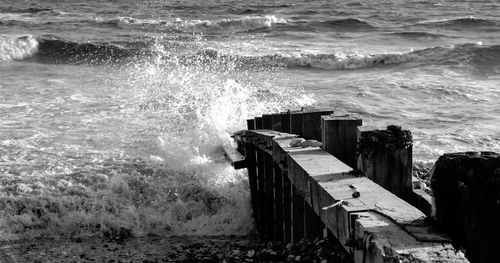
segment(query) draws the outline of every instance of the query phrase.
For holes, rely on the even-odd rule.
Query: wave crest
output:
[[[243,32],[261,29],[266,28],[270,28],[274,24],[283,24],[287,23],[285,19],[270,15],[262,16],[248,17],[233,19],[225,19],[213,22],[211,21],[203,20],[180,21],[186,31],[194,32],[207,33],[217,33],[224,32],[226,33]]]
[[[245,32],[267,28],[271,27],[275,24],[284,24],[288,22],[285,19],[270,15],[264,16],[249,16],[241,18],[214,20],[183,20],[179,18],[172,21],[165,20],[143,19],[139,19],[131,17],[100,18],[98,17],[93,19],[94,22],[100,24],[108,24],[120,26],[128,26],[151,27],[151,29],[161,29],[167,31],[177,31],[193,33],[230,33]]]
[[[0,39],[0,60],[17,60],[28,59],[45,63],[100,64],[115,64],[140,61],[148,61],[152,59],[159,59],[170,63],[188,65],[195,63],[202,64],[230,62],[241,68],[266,68],[275,67],[294,68],[298,67],[331,70],[351,70],[409,63],[434,63],[448,65],[471,65],[475,67],[488,64],[493,66],[500,64],[497,58],[500,54],[498,46],[483,46],[479,43],[469,43],[446,46],[438,46],[401,53],[384,53],[374,54],[348,53],[341,50],[330,53],[283,53],[248,55],[238,54],[230,54],[218,49],[199,49],[181,53],[169,52],[166,44],[157,43],[153,45],[144,43],[79,43],[66,40],[50,35],[44,35],[36,39],[31,36],[14,37]]]
[[[498,46],[483,46],[478,43],[465,43],[465,44],[446,46],[439,46],[402,53],[359,54],[350,54],[340,51],[332,53],[316,54],[305,53],[297,54],[275,54],[252,57],[238,57],[238,60],[242,61],[246,64],[252,63],[266,65],[280,65],[288,68],[301,67],[329,70],[351,70],[409,63],[442,63],[448,65],[460,65],[474,63],[479,58],[487,54],[491,59],[500,56]],[[490,65],[495,64],[500,64],[498,61],[493,64],[490,60]],[[220,53],[216,56],[222,56]]]
[[[35,38],[30,35],[21,36],[20,37],[14,36],[0,36],[0,61],[4,61],[21,60],[28,58],[34,55],[38,51],[39,43]]]
[[[363,55],[348,55],[341,52],[338,52],[334,54],[303,54],[286,58],[285,61],[287,67],[308,67],[320,69],[333,70],[358,69],[378,66],[398,64],[409,62],[415,59],[413,56],[406,54],[385,54]]]

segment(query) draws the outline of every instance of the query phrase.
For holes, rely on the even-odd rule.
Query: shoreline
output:
[[[308,241],[304,240],[296,244],[281,245],[277,242],[261,242],[257,236],[150,236],[117,240],[100,238],[88,239],[68,239],[54,240],[46,239],[15,241],[6,241],[0,242],[0,262],[6,263],[27,262],[116,262],[228,262],[343,262],[346,255],[341,246],[335,241],[324,240]]]

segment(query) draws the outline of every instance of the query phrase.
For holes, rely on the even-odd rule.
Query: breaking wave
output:
[[[38,9],[34,10],[18,10],[19,12],[0,13],[0,23],[7,23],[10,25],[28,25],[51,24],[51,25],[69,23],[93,24],[129,28],[135,28],[148,31],[178,32],[216,34],[222,34],[246,32],[269,28],[276,24],[287,24],[286,19],[271,15],[248,16],[237,18],[229,18],[217,20],[184,20],[179,18],[173,19],[143,19],[126,16],[108,17],[99,16],[95,17],[79,14],[73,14],[57,11],[50,9]]]
[[[465,44],[446,46],[440,46],[403,53],[363,54],[349,54],[341,51],[327,54],[312,54],[308,53],[294,54],[274,54],[258,56],[240,56],[236,57],[223,54],[214,50],[209,50],[202,52],[198,52],[198,55],[206,56],[215,59],[219,58],[230,59],[241,61],[245,65],[250,65],[255,64],[280,66],[290,68],[299,67],[329,70],[351,70],[377,67],[415,62],[416,63],[435,63],[448,65],[476,63],[484,57],[490,58],[488,61],[489,65],[500,64],[500,60],[496,58],[500,56],[498,46],[484,46],[474,43],[467,43]]]
[[[150,29],[169,31],[175,31],[195,33],[230,33],[245,32],[268,28],[269,28],[276,24],[284,24],[288,22],[285,19],[270,15],[264,16],[249,16],[241,18],[214,20],[188,20],[176,19],[172,21],[168,20],[139,19],[130,17],[119,17],[110,19],[102,18],[96,18],[93,20],[97,23],[118,25],[119,26],[133,26],[150,27]]]
[[[0,61],[4,61],[21,60],[28,58],[34,55],[38,50],[39,44],[35,38],[30,35],[26,35],[28,36],[23,36],[19,37],[15,36],[0,36]]]
[[[233,19],[225,19],[213,22],[205,20],[178,21],[182,24],[183,29],[189,32],[216,33],[225,32],[244,32],[256,30],[265,28],[269,28],[275,24],[285,24],[286,20],[275,16],[271,16],[267,16],[259,17],[248,17]]]
[[[465,64],[472,63],[475,58],[487,56],[497,58],[500,54],[497,46],[483,46],[479,44],[468,43],[464,44],[448,46],[440,46],[403,53],[369,54],[348,54],[341,52],[330,54],[304,54],[284,56],[285,55],[278,55],[272,56],[273,59],[282,63],[287,67],[306,67],[329,70],[361,69],[391,65],[395,65],[414,62],[417,63],[435,63],[448,65],[453,64]],[[493,60],[489,63],[500,65],[500,60]]]
[[[295,68],[296,67],[329,70],[352,70],[410,63],[434,63],[446,65],[464,65],[468,64],[481,69],[487,64],[491,66],[500,64],[499,58],[500,54],[498,46],[486,46],[476,43],[468,43],[456,45],[440,46],[417,50],[404,53],[390,53],[370,54],[350,53],[343,51],[316,54],[308,53],[298,53],[290,54],[284,53],[249,55],[235,54],[229,54],[217,49],[209,49],[193,50],[183,53],[170,52],[167,47],[157,43],[149,44],[141,42],[135,43],[79,43],[70,41],[51,35],[46,35],[36,38],[29,35],[18,37],[6,37],[0,38],[0,60],[4,61],[15,60],[27,60],[44,63],[97,64],[104,64],[113,65],[155,59],[159,59],[176,64],[188,65],[194,61],[198,63],[211,63],[215,61],[228,61],[241,68],[256,67],[264,68],[273,67]]]

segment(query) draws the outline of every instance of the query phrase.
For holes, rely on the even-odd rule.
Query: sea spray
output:
[[[238,32],[245,32],[262,29],[270,28],[275,25],[287,23],[286,19],[272,15],[266,15],[264,16],[249,16],[238,18],[229,18],[214,20],[202,20],[198,19],[188,20],[184,20],[180,18],[170,19],[142,19],[130,17],[117,17],[109,19],[109,18],[96,17],[90,20],[98,24],[108,24],[117,25],[123,27],[127,27],[140,28],[144,30],[148,30],[154,32],[177,32],[194,33],[217,34],[228,34]]]
[[[42,146],[47,138],[65,138],[56,133],[20,140],[1,140],[0,147],[11,153],[0,168],[2,175],[0,201],[0,231],[2,239],[39,238],[80,238],[100,236],[115,238],[146,235],[193,234],[213,235],[224,234],[249,234],[253,229],[246,173],[242,170],[236,171],[225,161],[219,146],[231,143],[229,135],[234,131],[243,128],[246,119],[265,112],[274,112],[305,106],[312,101],[300,88],[284,86],[280,81],[280,68],[255,66],[245,68],[240,62],[216,55],[204,56],[190,56],[190,61],[179,62],[171,56],[172,49],[159,39],[155,47],[156,57],[144,57],[128,64],[103,66],[95,73],[112,75],[108,88],[101,91],[105,104],[94,106],[80,120],[93,124],[100,118],[105,122],[114,121],[109,134],[101,134],[113,140],[102,148],[89,137],[76,143],[56,140],[47,147]],[[85,99],[78,102],[92,104],[92,100]],[[74,101],[75,95],[67,98],[67,102]],[[66,100],[62,97],[60,101],[62,107]],[[15,149],[22,150],[17,155]]]
[[[0,35],[0,61],[4,61],[19,60],[25,59],[31,56],[37,52],[38,48],[38,42],[31,35],[21,36]]]
[[[171,48],[166,48],[159,42],[156,49],[159,58],[135,64],[129,68],[130,84],[125,88],[133,90],[137,99],[133,101],[139,119],[155,119],[154,128],[158,150],[152,158],[157,162],[177,171],[188,172],[193,176],[194,184],[213,190],[222,197],[224,205],[213,214],[203,213],[182,224],[181,228],[187,228],[194,232],[207,234],[220,233],[247,233],[249,226],[248,188],[245,173],[234,170],[225,163],[219,146],[230,144],[230,134],[236,130],[244,128],[245,119],[267,112],[277,112],[290,108],[295,108],[308,105],[311,101],[297,88],[283,87],[278,80],[279,69],[260,67],[250,68],[242,66],[239,61],[216,55],[203,57],[193,56],[189,62],[180,64],[175,60],[169,60]]]

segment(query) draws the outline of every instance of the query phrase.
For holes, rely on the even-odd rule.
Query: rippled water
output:
[[[271,3],[259,1],[116,1],[23,1],[1,0],[0,17],[0,232],[3,239],[29,238],[43,236],[62,237],[113,235],[123,227],[138,235],[151,233],[178,234],[247,234],[253,230],[245,172],[236,172],[224,162],[219,146],[230,142],[229,134],[244,127],[246,117],[305,106],[329,107],[338,112],[356,112],[361,114],[365,125],[380,127],[390,124],[399,124],[413,132],[415,161],[433,161],[444,152],[474,150],[500,151],[500,4],[496,1],[380,1],[375,5],[370,1],[275,1]]]

